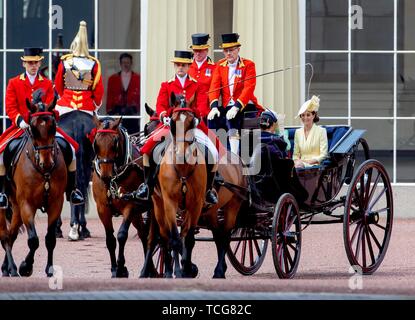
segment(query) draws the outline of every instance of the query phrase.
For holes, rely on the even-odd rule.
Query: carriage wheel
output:
[[[268,245],[268,239],[255,239],[254,237],[256,233],[254,228],[245,228],[237,228],[232,232],[230,245],[227,254],[229,260],[233,267],[242,275],[252,275],[259,270],[265,258],[266,252]]]
[[[164,261],[164,252],[162,248],[161,248],[159,244],[157,244],[153,252],[152,257],[156,272],[156,277],[158,278],[162,278],[164,275],[165,268]]]
[[[389,177],[383,165],[378,160],[370,159],[361,164],[349,187],[347,194],[344,212],[343,233],[346,252],[350,264],[361,268],[363,274],[372,274],[380,265],[386,253],[390,238],[392,229],[393,215],[393,196]]]
[[[293,196],[289,193],[285,193],[280,197],[275,209],[272,227],[272,250],[274,265],[276,271],[279,278],[284,279],[293,278],[297,270],[299,264],[301,249],[301,223],[298,204]]]

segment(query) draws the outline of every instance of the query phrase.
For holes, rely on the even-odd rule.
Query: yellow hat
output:
[[[297,118],[302,114],[307,111],[310,112],[316,112],[319,110],[320,100],[318,96],[313,95],[313,97],[309,100],[303,103],[303,104],[299,110],[299,111],[296,117]]]

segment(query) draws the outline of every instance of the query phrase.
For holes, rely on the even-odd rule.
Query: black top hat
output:
[[[24,56],[22,57],[21,58],[22,61],[40,61],[44,59],[44,58],[45,57],[41,56],[43,52],[43,48],[39,47],[25,47],[24,50]]]
[[[238,42],[239,36],[239,34],[235,33],[232,33],[228,34],[222,34],[222,45],[219,47],[225,49],[225,48],[229,48],[237,46],[241,46],[242,45]]]
[[[192,35],[192,44],[190,47],[191,49],[198,50],[206,49],[210,47],[211,46],[207,44],[209,38],[210,38],[209,34],[205,33],[198,33]]]
[[[191,64],[192,62],[192,52],[188,51],[183,51],[175,50],[174,55],[174,59],[170,61],[176,63],[184,63]]]

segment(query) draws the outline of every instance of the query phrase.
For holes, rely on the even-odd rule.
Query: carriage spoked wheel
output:
[[[279,199],[275,208],[272,226],[272,233],[271,237],[272,243],[272,252],[275,269],[279,278],[282,279],[288,279],[293,278],[297,270],[299,263],[301,251],[301,223],[298,204],[292,194],[284,193]]]
[[[378,160],[370,159],[361,164],[351,182],[347,194],[344,211],[343,231],[345,248],[348,259],[351,265],[357,272],[361,271],[364,274],[372,274],[380,265],[386,253],[391,235],[393,218],[393,196],[389,177],[383,165]]]
[[[269,239],[261,239],[255,236],[257,233],[255,229],[256,228],[243,227],[237,228],[232,232],[230,245],[227,254],[228,258],[233,267],[242,275],[252,275],[259,270],[265,258],[268,245]]]
[[[156,275],[157,278],[162,278],[164,275],[165,270],[164,259],[164,250],[159,246],[161,245],[157,244],[153,252],[152,256],[154,267],[155,267]]]

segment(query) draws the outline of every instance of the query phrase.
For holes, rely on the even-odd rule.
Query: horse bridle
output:
[[[53,170],[54,169],[56,164],[57,148],[55,137],[53,137],[53,142],[51,143],[52,144],[39,146],[35,145],[34,141],[34,137],[30,124],[29,129],[25,131],[28,135],[30,139],[32,145],[32,149],[34,153],[35,162],[34,165],[35,169],[44,175],[48,173],[50,174]],[[52,149],[53,162],[53,166],[51,168],[48,172],[42,172],[44,168],[41,168],[39,163],[40,159],[40,151],[43,150],[49,150],[47,149]],[[31,118],[45,115],[48,116],[52,116],[55,121],[56,121],[54,112],[37,112],[29,115],[29,123],[31,123]],[[26,153],[30,160],[30,158],[28,154],[28,150],[26,150]]]
[[[119,137],[119,133],[118,130],[106,129],[100,129],[96,131],[96,135],[100,133],[107,133],[112,135],[116,135],[115,140],[115,145],[116,153],[114,158],[100,158],[97,154],[95,150],[96,138],[96,136],[95,137],[93,145],[94,152],[96,155],[94,162],[95,170],[100,178],[102,174],[100,169],[100,165],[103,164],[114,164],[115,167],[114,170],[117,171],[117,166],[116,161],[119,155],[118,152]]]

